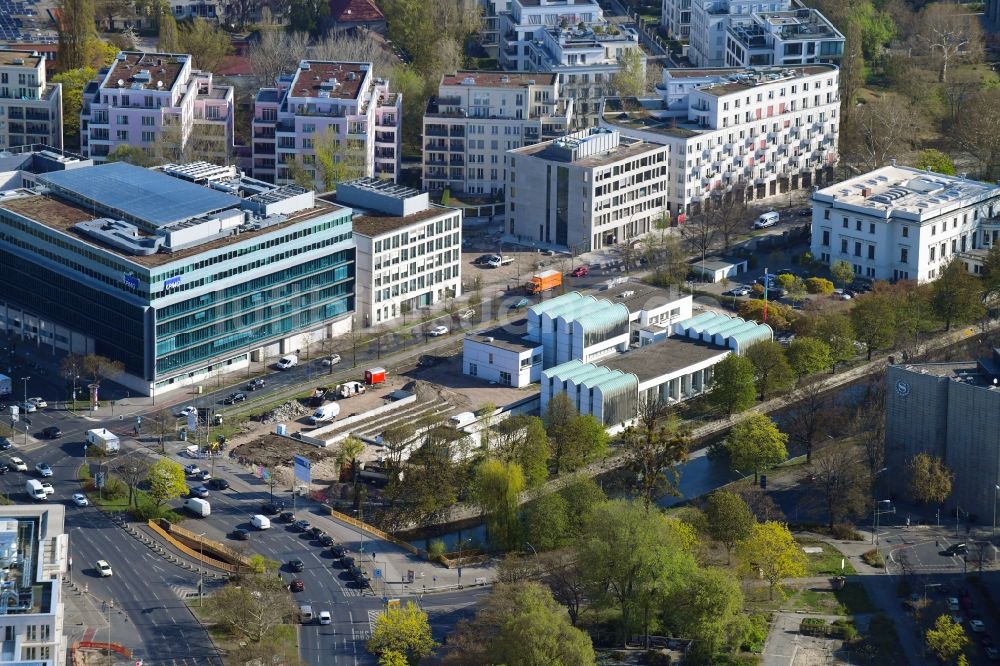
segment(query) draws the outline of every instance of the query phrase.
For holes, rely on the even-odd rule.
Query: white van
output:
[[[184,502],[183,507],[197,516],[203,518],[209,516],[211,513],[211,508],[209,502],[200,498],[187,498]]]
[[[770,211],[759,216],[753,226],[754,229],[762,229],[776,225],[779,221],[779,213],[775,211]]]
[[[42,501],[47,499],[47,494],[40,481],[36,479],[31,479],[26,482],[25,490],[31,499],[38,501]]]
[[[330,403],[319,407],[315,411],[309,418],[310,422],[314,425],[320,423],[334,420],[340,414],[340,406],[336,403]]]
[[[293,354],[289,354],[281,357],[276,364],[276,368],[282,370],[291,369],[289,368],[293,367],[298,364],[298,360],[297,355]]]
[[[311,605],[304,604],[299,606],[299,619],[302,624],[306,624],[311,623],[314,617],[313,612]]]
[[[269,529],[271,525],[270,520],[267,516],[261,514],[257,514],[251,517],[251,523],[252,527],[258,530],[262,530]]]

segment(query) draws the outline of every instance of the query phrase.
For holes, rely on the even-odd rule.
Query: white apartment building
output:
[[[816,259],[828,264],[844,260],[854,267],[855,274],[872,279],[930,281],[937,277],[943,267],[957,255],[993,245],[1000,233],[1000,223],[994,216],[1000,214],[1000,185],[971,180],[961,176],[948,176],[893,164],[830,186],[814,192],[811,199],[813,211],[811,251]]]
[[[613,97],[605,101],[600,125],[629,137],[666,146],[669,160],[669,184],[666,205],[676,222],[711,205],[711,198],[729,193],[747,200],[758,200],[828,181],[838,158],[839,114],[838,68],[830,64],[780,68],[664,69],[662,82],[657,88],[660,98],[621,100]]]
[[[234,122],[234,87],[215,85],[212,73],[193,70],[191,55],[135,52],[121,52],[111,66],[102,70],[84,89],[81,113],[81,153],[99,163],[106,162],[108,154],[120,145],[139,146],[151,153],[154,143],[161,139],[180,146],[181,151],[193,150],[199,158],[227,164],[232,157]]]
[[[22,666],[29,664],[52,666],[66,666],[68,650],[67,641],[63,633],[64,621],[64,608],[62,579],[68,570],[69,546],[68,536],[64,530],[65,508],[61,503],[53,502],[42,505],[8,505],[0,513],[0,580],[3,584],[6,610],[0,617],[0,628],[4,637],[0,660],[0,666]]]
[[[661,25],[666,29],[668,37],[679,40],[688,40],[690,32],[692,0],[662,0],[661,15]]]
[[[347,172],[349,179],[358,175],[398,180],[401,151],[402,95],[389,91],[389,81],[375,76],[371,63],[302,60],[293,74],[280,76],[275,88],[262,88],[256,95],[254,109],[252,158],[253,177],[278,184],[294,183],[295,173],[290,171],[291,159],[299,160],[306,173],[313,178],[315,190],[322,192],[333,188],[330,178],[344,180],[335,174]],[[339,165],[327,176],[316,162],[315,144],[326,141],[335,142],[334,158]]]
[[[666,210],[668,183],[668,149],[665,145],[622,136],[620,132],[602,128],[589,128],[561,138],[508,152],[506,191],[507,208],[505,231],[519,242],[577,252],[587,252],[623,243],[648,233]]]
[[[837,62],[843,54],[844,36],[817,10],[804,8],[772,13],[756,13],[748,17],[733,18],[728,27],[726,37],[725,66],[785,66]]]
[[[431,204],[428,194],[380,179],[363,178],[338,184],[333,202],[353,209],[353,235],[356,246],[355,270],[357,323],[366,327],[380,325],[448,299],[458,297],[461,292],[461,242],[462,210]]]
[[[510,0],[509,11],[500,13],[499,28],[499,61],[502,69],[521,72],[551,72],[559,74],[562,94],[575,100],[574,128],[596,125],[601,100],[610,90],[610,85],[619,68],[619,59],[626,50],[637,49],[641,53],[638,35],[633,29],[607,22],[597,0]],[[645,67],[645,55],[641,58]]]
[[[0,49],[0,117],[6,122],[0,122],[0,150],[35,144],[44,144],[59,149],[63,147],[62,110],[62,84],[48,84],[46,78],[46,57],[33,52]]]
[[[573,100],[560,97],[559,75],[548,73],[535,73],[461,71],[442,76],[437,97],[430,98],[423,120],[423,187],[432,192],[447,188],[453,193],[495,194],[502,192],[505,180],[504,155],[507,151],[558,137],[568,132],[573,112]]]

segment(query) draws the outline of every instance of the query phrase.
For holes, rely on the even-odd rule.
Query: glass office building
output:
[[[349,331],[354,301],[354,248],[350,209],[332,204],[297,186],[277,186],[245,178],[235,168],[196,163],[148,170],[121,162],[37,176],[38,188],[0,193],[0,326],[36,344],[81,353],[95,353],[125,362],[127,375],[121,382],[147,394],[199,382],[216,373],[245,368],[251,357],[271,358]]]

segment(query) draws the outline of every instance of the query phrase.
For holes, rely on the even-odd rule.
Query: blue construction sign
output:
[[[383,571],[379,568],[375,568],[377,569],[374,569],[374,578],[379,579],[377,578],[381,578],[382,572]]]
[[[294,478],[299,481],[305,484],[311,484],[311,462],[307,457],[296,455],[294,458]]]

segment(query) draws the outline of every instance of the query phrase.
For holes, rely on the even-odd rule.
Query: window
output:
[[[856,220],[856,231],[859,231],[859,233],[862,229],[862,222],[859,218],[859,220]]]
[[[128,131],[122,130],[117,130],[117,140],[120,141],[127,142],[129,139],[129,135]]]
[[[856,241],[854,245],[854,256],[856,256],[860,257],[862,253],[861,252],[861,243]]]
[[[469,370],[468,374],[473,377],[478,376],[478,369],[477,364],[473,363],[469,363]]]
[[[875,232],[875,225],[874,223],[870,223],[869,228],[869,233],[874,234]]]
[[[900,253],[900,263],[904,264],[908,263],[908,248],[901,248]]]
[[[504,371],[499,372],[499,383],[502,385],[507,385],[507,386],[511,385],[511,373]]]
[[[929,257],[930,261],[934,261],[935,259],[936,253],[936,249],[935,247],[931,247]]]
[[[829,209],[825,209],[824,212],[824,219],[830,219],[830,211]]]
[[[155,132],[149,131],[143,131],[141,134],[141,138],[142,142],[146,143],[150,143],[155,141]]]
[[[842,219],[842,225],[844,229],[848,228],[848,219],[849,218],[845,217],[843,218]]]
[[[491,366],[494,362],[494,355],[491,353],[489,353],[488,356],[488,362]]]
[[[902,237],[906,238],[907,236],[908,238],[908,227],[904,226],[902,228]]]
[[[155,120],[153,116],[149,116],[143,115],[141,121],[142,126],[150,127],[155,125]]]
[[[841,252],[846,254],[848,251],[848,243],[847,239],[841,239]]]
[[[830,230],[823,230],[822,241],[823,246],[830,246]]]
[[[875,259],[875,248],[873,245],[869,245],[867,249],[868,249],[868,259],[873,260]]]

